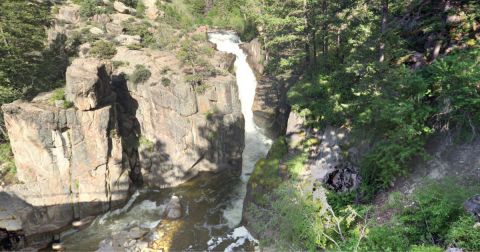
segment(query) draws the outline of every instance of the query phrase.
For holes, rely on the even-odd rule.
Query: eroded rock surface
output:
[[[65,109],[56,107],[50,104],[51,99],[48,94],[39,97],[32,102],[18,101],[2,106],[6,125],[15,159],[18,180],[22,183],[7,187],[4,192],[14,199],[25,204],[5,205],[6,209],[0,209],[0,213],[12,213],[21,223],[21,227],[26,236],[55,230],[67,225],[75,218],[80,218],[101,213],[123,203],[127,198],[130,184],[128,168],[123,166],[122,140],[119,135],[114,133],[118,131],[115,104],[110,104],[100,107],[96,104],[89,107],[89,112],[73,108]],[[82,85],[86,83],[97,83],[103,70],[95,65],[89,66],[96,70],[82,72],[84,64],[73,64],[70,68],[78,68],[69,72],[77,72],[82,76],[83,84],[79,79],[67,82],[67,90],[83,90],[68,85]],[[74,106],[83,108],[86,99],[74,96]],[[89,92],[78,92],[83,95]]]
[[[172,52],[130,50],[124,47],[119,47],[118,52],[113,60],[122,60],[128,63],[116,70],[115,75],[132,74],[136,65],[142,64],[152,72],[151,77],[144,83],[136,84],[118,78],[114,85],[117,89],[126,88],[131,96],[133,105],[123,105],[134,109],[133,114],[135,119],[133,123],[138,124],[139,138],[139,154],[141,170],[143,180],[148,186],[165,187],[175,186],[195,176],[201,171],[217,171],[228,169],[241,173],[241,156],[243,149],[243,133],[244,122],[234,76],[230,74],[212,76],[206,81],[207,85],[201,90],[197,90],[188,83],[181,64]],[[211,60],[219,63],[226,55],[218,51]],[[231,67],[223,64],[225,70]]]

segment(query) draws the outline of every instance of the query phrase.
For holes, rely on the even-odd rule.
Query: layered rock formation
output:
[[[67,225],[74,219],[98,214],[121,204],[127,199],[130,185],[128,167],[122,166],[122,140],[118,134],[114,134],[118,129],[115,105],[101,95],[109,89],[109,76],[106,65],[95,59],[76,60],[68,70],[67,89],[75,107],[66,109],[52,106],[52,94],[41,95],[31,102],[19,101],[2,106],[4,117],[14,155],[18,178],[21,183],[7,187],[1,194],[23,203],[0,206],[0,228],[4,228],[8,231],[17,231],[21,229],[26,236],[55,230]],[[16,220],[16,225],[4,225],[4,220]]]
[[[244,123],[241,111],[235,79],[231,74],[213,76],[206,80],[207,85],[201,90],[196,89],[188,83],[181,64],[171,52],[148,50],[130,50],[124,47],[118,47],[118,53],[112,60],[122,60],[128,63],[117,69],[115,73],[117,77],[113,85],[119,95],[132,98],[127,103],[124,97],[121,102],[125,111],[130,110],[130,121],[125,124],[126,131],[139,131],[138,139],[139,145],[139,159],[143,181],[148,185],[162,187],[174,186],[186,181],[202,171],[219,171],[227,168],[240,174],[241,166],[241,156],[243,149],[243,131]],[[151,76],[145,83],[135,84],[120,77],[124,75],[131,75],[139,63],[151,70]],[[232,66],[223,64],[221,59],[228,55],[218,52],[211,60],[213,65],[217,61],[217,67],[227,70]],[[139,125],[136,129],[132,125]]]

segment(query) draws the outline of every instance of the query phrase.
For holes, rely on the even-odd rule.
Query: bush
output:
[[[124,66],[129,64],[129,62],[123,61],[114,61],[112,62],[114,69],[118,69],[119,67]]]
[[[83,0],[80,4],[80,15],[83,17],[91,17],[95,15],[96,14],[97,2],[96,0]]]
[[[131,45],[127,45],[127,48],[130,50],[140,50],[144,47],[142,45],[138,44],[129,44]]]
[[[166,87],[170,86],[171,82],[171,81],[170,79],[166,77],[162,77],[161,82],[162,85]]]
[[[11,147],[9,143],[3,143],[1,144],[0,145],[0,180],[2,179],[1,178],[7,175],[14,175],[16,174],[16,170],[13,153],[11,149]]]
[[[114,43],[103,40],[99,40],[99,41],[94,42],[90,50],[90,54],[91,54],[101,59],[110,59],[114,57],[117,52]]]
[[[465,250],[472,251],[480,251],[480,228],[474,228],[475,221],[476,221],[474,217],[469,215],[462,215],[456,222],[452,224],[447,234],[447,243],[452,244],[456,247],[461,248]]]
[[[395,214],[390,223],[379,226],[373,226],[370,230],[362,247],[366,250],[374,251],[378,250],[385,251],[405,251],[412,248],[415,245],[422,245],[416,247],[418,252],[420,247],[426,249],[422,251],[435,251],[436,247],[445,247],[450,244],[457,244],[469,249],[478,250],[480,247],[479,239],[480,232],[473,229],[474,219],[466,216],[462,207],[463,202],[480,189],[480,185],[459,185],[458,181],[450,180],[430,182],[421,187],[417,188],[411,196],[405,199],[405,203],[399,206],[394,210]],[[428,250],[425,248],[432,248],[432,250]]]
[[[135,12],[136,17],[141,18],[145,17],[146,6],[144,5],[142,1],[141,1],[137,3],[136,8],[136,14]]]
[[[141,65],[136,65],[135,68],[134,72],[132,74],[129,79],[135,83],[136,84],[142,83],[148,80],[151,76],[151,72],[145,66]]]
[[[142,134],[139,139],[139,145],[148,151],[153,151],[155,146],[154,142],[153,142],[144,136]]]

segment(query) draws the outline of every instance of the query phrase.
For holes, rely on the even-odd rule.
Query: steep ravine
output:
[[[245,119],[245,147],[242,158],[242,174],[240,178],[223,173],[215,175],[204,174],[176,188],[170,189],[154,190],[146,189],[134,194],[130,200],[124,208],[108,213],[94,221],[88,228],[64,239],[64,245],[67,250],[110,248],[140,248],[145,246],[175,250],[184,250],[189,249],[196,250],[233,248],[239,246],[247,240],[254,240],[243,228],[233,229],[239,226],[242,216],[242,208],[249,176],[257,160],[265,156],[272,142],[260,132],[253,119],[252,105],[255,97],[256,81],[255,75],[246,60],[246,55],[239,47],[240,40],[235,34],[226,32],[209,34],[209,40],[217,45],[217,50],[236,54],[235,71],[243,115]],[[167,220],[162,217],[165,208],[172,194],[180,197],[184,216],[178,220]]]

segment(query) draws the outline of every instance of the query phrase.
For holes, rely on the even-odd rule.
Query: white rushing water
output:
[[[231,53],[236,55],[235,70],[242,112],[245,120],[245,147],[243,153],[242,176],[241,174],[242,183],[235,188],[234,195],[231,203],[224,212],[224,217],[228,222],[229,226],[232,228],[236,226],[241,222],[243,203],[246,193],[246,185],[256,162],[261,158],[265,157],[272,143],[271,139],[262,134],[259,128],[255,125],[252,108],[255,96],[257,81],[254,73],[247,61],[247,56],[239,46],[241,42],[239,37],[234,32],[222,32],[220,33],[209,33],[209,40],[217,45],[219,51]]]

